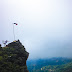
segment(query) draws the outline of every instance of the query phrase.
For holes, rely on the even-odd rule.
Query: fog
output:
[[[0,0],[0,34],[1,32],[0,37],[0,42],[2,45],[3,47],[2,41],[4,40],[8,40],[10,42],[14,41],[13,30],[13,24],[14,22],[18,23],[18,25],[14,25],[15,39],[16,40],[18,40],[19,39],[25,47],[28,52],[30,53],[29,58],[29,59],[40,58],[58,57],[72,57],[72,19],[71,21],[72,17],[72,1],[70,0],[2,0],[2,1]]]

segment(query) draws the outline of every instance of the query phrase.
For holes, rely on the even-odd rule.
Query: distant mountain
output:
[[[32,71],[35,72],[72,72],[72,62],[69,63],[61,65],[51,65],[45,66],[39,69],[35,70]]]
[[[72,59],[65,58],[59,57],[58,58],[54,58],[44,59],[32,60],[28,60],[27,63],[28,68],[29,72],[60,72],[58,71],[63,72],[61,71],[59,70],[62,69],[62,68],[67,66],[66,65],[68,66],[69,63],[71,66]],[[67,68],[68,68],[69,67],[67,67]]]

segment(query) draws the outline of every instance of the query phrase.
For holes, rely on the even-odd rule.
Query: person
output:
[[[6,45],[6,43],[10,41],[7,41],[7,40],[3,43],[4,45],[5,47]]]

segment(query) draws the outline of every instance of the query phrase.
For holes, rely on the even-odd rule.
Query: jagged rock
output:
[[[25,48],[21,43],[19,40],[14,42],[9,43],[6,47],[2,48],[2,51],[0,51],[1,52],[0,55],[0,64],[3,64],[1,65],[0,66],[0,71],[3,72],[28,72],[26,64],[26,61],[29,55],[29,54],[25,49]],[[3,71],[3,69],[4,69],[4,70]]]

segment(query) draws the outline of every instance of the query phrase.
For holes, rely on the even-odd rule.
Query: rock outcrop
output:
[[[29,54],[25,49],[25,48],[21,43],[19,40],[17,41],[12,42],[7,45],[6,46],[6,47],[1,48],[0,53],[0,72],[29,72],[27,69],[26,63],[27,57],[28,59]]]

